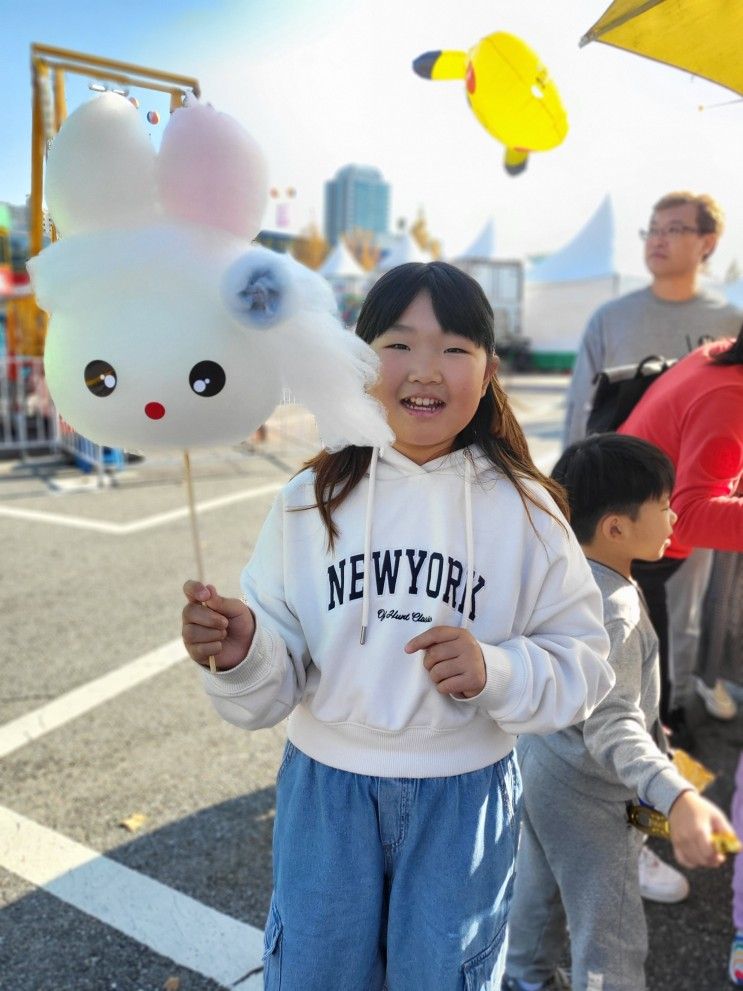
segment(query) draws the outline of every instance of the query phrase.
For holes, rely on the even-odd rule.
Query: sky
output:
[[[643,271],[638,229],[646,226],[653,201],[674,188],[709,192],[719,200],[727,216],[727,230],[713,259],[712,273],[721,277],[734,259],[743,270],[743,103],[722,87],[599,43],[579,48],[579,39],[607,8],[609,0],[293,0],[173,0],[85,3],[0,0],[0,200],[22,203],[30,187],[30,43],[37,42],[198,77],[204,99],[238,118],[260,143],[268,159],[271,184],[281,191],[293,186],[298,193],[290,205],[292,226],[299,230],[313,220],[323,225],[323,183],[348,162],[377,166],[392,187],[392,228],[400,218],[411,224],[421,208],[448,257],[465,251],[489,218],[494,218],[499,257],[516,257],[553,252],[569,241],[609,193],[616,213],[618,267],[627,274]],[[421,52],[444,48],[466,50],[484,36],[500,29],[520,36],[538,53],[560,90],[571,127],[564,144],[552,151],[533,155],[525,174],[510,178],[502,168],[503,149],[480,125],[466,105],[463,83],[422,81],[410,66]],[[150,129],[156,145],[168,114],[164,97],[139,91],[142,113],[157,108],[164,122]],[[91,97],[86,80],[68,77],[68,109]],[[268,204],[263,226],[273,227],[276,204]]]

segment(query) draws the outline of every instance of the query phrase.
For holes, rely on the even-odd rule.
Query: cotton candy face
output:
[[[281,383],[269,326],[255,329],[234,319],[222,301],[218,273],[201,271],[199,285],[193,286],[183,272],[160,269],[156,280],[142,272],[129,273],[129,278],[99,282],[67,295],[65,304],[52,316],[46,345],[45,364],[48,385],[61,415],[86,437],[102,444],[143,450],[240,442],[265,420],[281,397]]]
[[[103,445],[142,450],[238,443],[266,420],[287,389],[317,417],[321,435],[328,447],[388,443],[392,436],[379,406],[365,391],[378,372],[375,353],[340,324],[328,283],[290,258],[253,245],[264,197],[265,167],[257,147],[235,121],[205,105],[177,110],[166,129],[159,157],[142,138],[135,109],[123,98],[108,94],[74,112],[55,139],[49,155],[47,193],[52,219],[62,218],[64,236],[33,259],[28,266],[39,305],[50,314],[45,351],[45,367],[50,393],[62,417],[82,435]],[[125,188],[127,175],[138,172],[135,184],[142,198],[132,200]]]

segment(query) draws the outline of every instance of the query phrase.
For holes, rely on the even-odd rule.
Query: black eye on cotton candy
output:
[[[211,397],[217,394],[224,388],[226,377],[224,370],[217,362],[206,360],[194,365],[189,375],[190,388],[200,397]]]
[[[85,384],[92,394],[98,397],[103,398],[110,396],[117,384],[117,376],[114,368],[109,362],[102,360],[95,360],[87,363],[84,373]]]

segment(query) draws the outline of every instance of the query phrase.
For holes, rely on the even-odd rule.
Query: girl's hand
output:
[[[704,866],[709,867],[719,867],[725,860],[725,855],[718,852],[712,844],[712,833],[734,832],[730,822],[719,808],[694,791],[688,791],[682,793],[675,801],[668,815],[675,857],[682,866],[689,868]]]
[[[208,667],[210,655],[214,657],[218,670],[226,670],[234,667],[244,659],[250,648],[255,630],[255,620],[252,612],[240,599],[221,598],[213,586],[190,580],[182,587],[188,601],[182,612],[182,637],[190,657],[200,665]]]
[[[476,697],[486,685],[486,672],[484,658],[479,644],[469,631],[458,627],[439,626],[431,628],[409,641],[405,648],[406,654],[425,649],[424,666],[439,693],[459,695],[465,698]]]

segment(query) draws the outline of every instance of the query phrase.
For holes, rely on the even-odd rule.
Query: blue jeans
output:
[[[273,844],[274,890],[265,933],[264,980],[268,991],[499,991],[505,960],[507,915],[511,899],[520,815],[521,780],[513,754],[484,769],[456,776],[437,778],[379,778],[341,771],[314,761],[288,742],[277,780],[277,802]]]

